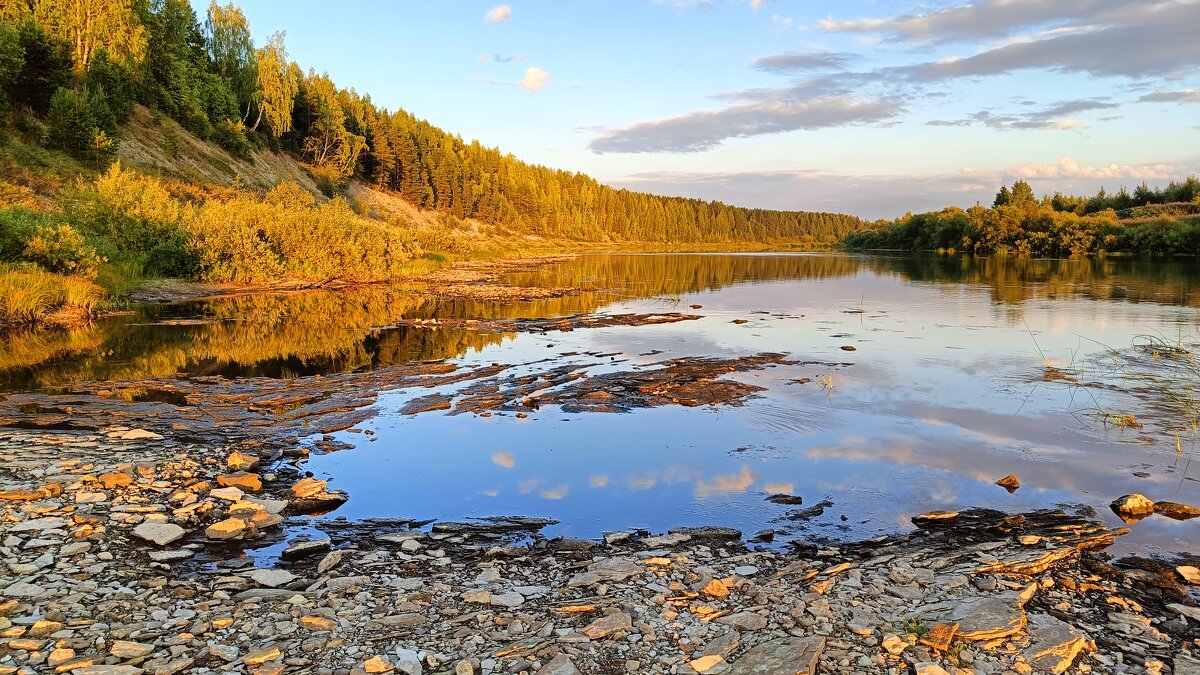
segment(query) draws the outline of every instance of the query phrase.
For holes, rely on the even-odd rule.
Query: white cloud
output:
[[[519,84],[523,88],[532,92],[537,92],[547,84],[550,79],[550,74],[546,71],[538,67],[529,67],[526,71],[524,76]]]
[[[1022,164],[1011,167],[1002,172],[1005,175],[1026,179],[1049,178],[1123,179],[1164,181],[1174,178],[1182,178],[1186,172],[1181,167],[1164,163],[1137,165],[1126,165],[1112,164],[1105,166],[1091,166],[1081,165],[1071,157],[1065,156],[1056,163],[1050,164]]]
[[[1139,102],[1150,102],[1167,103],[1174,102],[1183,103],[1187,102],[1194,103],[1200,103],[1200,90],[1187,89],[1176,91],[1157,91],[1143,96],[1138,99]]]
[[[505,23],[511,18],[512,12],[512,7],[506,4],[497,6],[487,11],[485,15],[486,20],[492,23],[499,24]]]

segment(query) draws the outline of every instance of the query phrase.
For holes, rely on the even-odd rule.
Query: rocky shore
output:
[[[245,441],[233,448],[125,426],[92,430],[8,428],[0,440],[0,554],[0,673],[496,673],[574,674],[659,673],[787,674],[810,673],[1171,673],[1200,674],[1200,609],[1195,600],[1196,567],[1141,560],[1112,561],[1103,551],[1120,534],[1084,514],[1050,510],[1013,516],[991,511],[924,514],[911,534],[828,548],[798,546],[789,551],[752,550],[737,531],[720,528],[681,529],[665,533],[613,532],[601,542],[545,538],[536,533],[548,522],[515,518],[465,523],[321,520],[319,530],[287,539],[285,526],[309,524],[301,513],[333,507],[347,496],[281,462],[279,451]]]

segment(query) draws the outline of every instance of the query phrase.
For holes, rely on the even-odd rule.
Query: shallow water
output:
[[[446,302],[380,289],[287,296],[262,296],[146,308],[70,335],[10,336],[0,347],[0,380],[6,388],[54,388],[84,379],[132,379],[203,375],[286,377],[365,370],[413,360],[448,359],[465,364],[515,363],[517,372],[540,373],[563,364],[578,364],[591,374],[631,370],[675,358],[783,353],[795,363],[726,376],[766,388],[743,405],[701,409],[671,406],[620,413],[568,413],[549,405],[529,412],[528,417],[398,413],[406,402],[429,391],[381,392],[371,420],[335,437],[354,448],[312,456],[303,467],[351,494],[350,502],[326,518],[390,517],[451,520],[493,515],[546,516],[562,522],[545,533],[594,538],[607,530],[716,524],[822,542],[910,530],[912,514],[981,505],[1011,511],[1085,503],[1116,525],[1106,505],[1116,496],[1137,491],[1156,499],[1200,504],[1200,454],[1186,433],[1178,455],[1169,420],[1148,415],[1144,429],[1106,427],[1098,411],[1141,415],[1144,403],[1121,391],[1043,380],[1044,365],[1083,366],[1085,379],[1105,379],[1099,356],[1149,333],[1188,338],[1196,335],[1199,271],[1194,265],[1107,260],[1053,261],[894,255],[590,255],[509,278],[513,284],[583,287],[579,296],[510,305]],[[692,312],[702,319],[671,324],[509,334],[393,324],[402,319],[551,317],[584,312],[639,313]],[[1156,516],[1136,523],[1120,547],[1143,552],[1200,551],[1200,519],[1181,523]],[[773,492],[802,496],[803,506],[784,506],[764,500]],[[1016,472],[1023,486],[1011,495],[993,481]],[[831,501],[821,514],[796,518],[797,511]]]

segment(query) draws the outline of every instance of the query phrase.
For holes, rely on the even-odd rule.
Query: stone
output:
[[[42,587],[36,584],[24,582],[17,582],[3,589],[0,593],[8,597],[27,599],[34,599],[46,595],[50,592]]]
[[[725,664],[724,659],[718,655],[707,655],[691,660],[688,664],[697,673],[705,674],[718,669],[719,666]]]
[[[918,637],[918,642],[931,648],[938,651],[945,651],[949,649],[953,639],[959,628],[959,624],[949,624],[939,623],[932,626],[924,633]]]
[[[725,598],[731,593],[727,585],[719,579],[713,579],[703,588],[702,592],[714,598]]]
[[[1191,585],[1200,585],[1200,568],[1193,566],[1176,566],[1175,571],[1184,582]]]
[[[288,547],[282,551],[281,557],[286,560],[294,560],[329,551],[332,544],[331,539],[322,539],[290,542]]]
[[[374,620],[380,624],[391,628],[400,627],[415,627],[425,625],[428,621],[424,615],[414,612],[400,614],[387,616]]]
[[[208,652],[212,656],[227,662],[235,661],[238,657],[239,653],[237,648],[231,645],[215,644],[209,646]]]
[[[880,646],[890,655],[897,656],[907,650],[911,645],[895,634],[886,635]]]
[[[226,466],[233,471],[247,471],[256,467],[259,461],[256,457],[234,450],[228,457],[226,461]]]
[[[362,670],[366,673],[372,674],[389,673],[394,671],[394,667],[380,656],[376,655],[365,661],[362,665]]]
[[[1120,497],[1111,503],[1110,508],[1127,523],[1135,522],[1154,513],[1154,502],[1143,495],[1135,493]]]
[[[717,618],[716,622],[723,625],[728,625],[743,631],[753,631],[765,629],[768,624],[767,618],[753,612],[743,611]]]
[[[921,610],[921,617],[934,618],[946,624],[959,623],[957,637],[963,640],[974,641],[987,641],[1009,637],[1018,633],[1025,627],[1026,617],[1022,607],[1028,598],[1027,594],[1008,591],[992,595],[967,597],[945,605],[927,606]]]
[[[119,434],[117,437],[123,440],[159,440],[164,439],[162,435],[143,429],[132,429]]]
[[[630,615],[623,612],[618,612],[597,618],[580,631],[583,635],[593,640],[601,639],[619,631],[631,629],[632,623]]]
[[[282,658],[282,653],[277,646],[272,645],[270,646],[253,649],[243,656],[242,660],[246,665],[253,666],[261,665],[269,661],[273,661]]]
[[[536,671],[535,675],[582,675],[570,658],[565,654],[560,653],[553,658]]]
[[[912,518],[913,523],[919,526],[950,520],[957,518],[959,514],[956,512],[941,510],[937,510],[921,514]]]
[[[950,673],[937,663],[925,661],[916,663],[913,667],[914,675],[950,675]]]
[[[125,487],[133,483],[133,478],[129,474],[123,473],[107,473],[99,475],[97,479],[103,486],[106,489],[112,490],[121,487]]]
[[[142,539],[153,543],[159,546],[165,546],[182,538],[188,533],[185,529],[173,523],[144,522],[133,528],[133,534]]]
[[[223,487],[235,487],[245,492],[259,492],[262,488],[262,482],[260,477],[256,474],[243,471],[239,471],[234,473],[218,475],[216,479],[218,484]]]
[[[756,574],[760,571],[758,567],[750,565],[741,566],[735,567],[733,571],[735,575],[746,577],[752,576]]]
[[[129,665],[90,665],[80,669],[69,671],[74,675],[139,675],[144,671],[140,668]]]
[[[417,651],[411,649],[397,648],[395,652],[396,654],[395,670],[406,675],[422,675],[423,669],[420,657]]]
[[[1160,515],[1177,520],[1189,520],[1200,516],[1200,508],[1191,505],[1165,501],[1163,502],[1155,502],[1153,506],[1154,512]]]
[[[469,660],[461,660],[456,663],[454,669],[454,675],[474,675],[475,671],[474,667]]]
[[[1170,603],[1165,606],[1174,611],[1195,621],[1200,622],[1200,608],[1188,606],[1176,603]]]
[[[47,657],[46,664],[52,667],[56,667],[75,658],[75,650],[70,648],[55,648]]]
[[[306,615],[300,617],[298,621],[300,626],[311,631],[331,631],[336,630],[339,626],[338,622],[328,618],[314,615]]]
[[[288,491],[293,498],[302,499],[312,498],[325,492],[328,484],[327,481],[306,477],[294,484]]]
[[[731,664],[728,675],[814,675],[821,655],[825,649],[826,641],[825,637],[816,636],[803,638],[790,637],[778,639],[755,646],[744,653]]]
[[[1063,673],[1071,667],[1077,657],[1090,643],[1089,637],[1058,618],[1046,614],[1032,613],[1028,618],[1028,630],[1030,637],[1030,645],[1024,649],[1023,655],[1036,669],[1056,674]]]
[[[324,556],[318,564],[317,570],[318,574],[323,574],[337,566],[340,563],[344,556],[344,551],[339,550],[337,551],[332,551]]]
[[[205,534],[209,539],[222,540],[234,539],[242,536],[248,531],[248,525],[244,520],[237,518],[228,518],[213,524],[206,528]]]
[[[295,574],[285,570],[271,569],[264,569],[260,568],[252,571],[246,575],[260,587],[275,588],[286,585],[298,578]]]
[[[1020,488],[1021,484],[1016,474],[1010,474],[996,481],[996,485],[1005,488],[1010,494]]]
[[[111,645],[109,650],[111,655],[122,659],[133,659],[143,657],[149,655],[153,650],[153,646],[135,642],[120,640],[116,640]]]
[[[1182,653],[1177,653],[1174,657],[1174,675],[1200,675],[1200,660],[1194,658]]]
[[[519,593],[510,591],[500,594],[492,594],[488,602],[494,606],[499,606],[509,608],[514,608],[518,607],[524,603],[524,597]]]
[[[164,563],[175,562],[192,558],[194,553],[187,549],[168,549],[170,550],[150,551],[148,554],[151,560]]]

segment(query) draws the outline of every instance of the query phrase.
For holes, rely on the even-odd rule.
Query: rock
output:
[[[243,501],[245,494],[242,490],[236,487],[230,486],[210,490],[208,495],[214,498],[237,503]]]
[[[1023,655],[1036,669],[1057,674],[1062,673],[1071,667],[1077,656],[1091,643],[1087,636],[1061,620],[1047,614],[1033,613],[1028,618],[1028,631],[1030,635],[1030,645],[1024,649]]]
[[[135,642],[120,640],[116,640],[111,645],[109,651],[112,656],[123,659],[131,659],[140,658],[149,655],[153,650],[153,646]]]
[[[928,525],[948,521],[957,518],[959,514],[956,512],[940,510],[936,510],[912,517],[912,521],[916,526]]]
[[[461,660],[456,663],[454,669],[454,675],[474,675],[475,671],[474,667],[469,660]]]
[[[1174,611],[1195,621],[1200,622],[1200,607],[1193,607],[1175,603],[1170,603],[1165,606]]]
[[[415,650],[399,648],[396,651],[396,657],[395,668],[397,672],[407,675],[422,675],[423,669],[419,655]]]
[[[893,656],[898,656],[910,647],[911,645],[896,635],[886,635],[880,646],[889,654]]]
[[[959,624],[945,624],[939,623],[932,626],[924,633],[918,637],[918,642],[931,648],[937,651],[945,651],[949,649],[953,639],[959,628]]]
[[[1174,657],[1174,675],[1200,675],[1200,660],[1178,652]]]
[[[258,458],[236,450],[231,452],[226,461],[226,466],[233,471],[247,471],[256,467],[259,461]]]
[[[937,663],[925,661],[917,663],[913,666],[914,671],[914,675],[950,675],[950,673]]]
[[[223,487],[235,487],[245,492],[259,492],[262,488],[262,482],[260,477],[256,474],[243,471],[233,473],[218,475],[216,479],[218,484]]]
[[[493,594],[490,598],[489,603],[494,606],[500,606],[508,608],[514,608],[518,607],[524,603],[524,597],[519,593],[510,591],[500,594]]]
[[[81,669],[71,671],[73,675],[139,675],[143,672],[141,668],[129,665],[90,665]]]
[[[582,675],[578,669],[568,656],[560,653],[536,671],[535,675]]]
[[[299,499],[305,499],[314,497],[325,492],[327,485],[327,481],[306,477],[294,484],[289,490],[290,495],[294,498]]]
[[[696,673],[705,674],[718,670],[720,667],[725,665],[724,659],[718,655],[713,654],[699,657],[688,662],[688,664]]]
[[[959,623],[957,637],[963,640],[974,641],[988,641],[1015,635],[1026,625],[1026,615],[1022,608],[1029,595],[1007,591],[995,595],[971,596],[943,605],[927,606],[920,610],[920,616],[931,618],[947,624]]]
[[[598,640],[619,631],[632,629],[632,622],[629,614],[622,612],[618,612],[598,618],[579,631],[584,635],[593,640]]]
[[[148,554],[151,560],[164,563],[175,562],[191,558],[195,554],[191,551],[186,549],[169,549],[171,550],[151,551]]]
[[[132,429],[119,434],[117,437],[123,440],[159,440],[164,439],[162,435],[143,429]]]
[[[277,646],[272,645],[265,647],[253,649],[241,658],[244,664],[251,666],[256,666],[261,665],[269,661],[273,661],[282,658],[282,653]]]
[[[1193,566],[1177,566],[1175,569],[1176,572],[1183,581],[1191,585],[1200,585],[1200,568]]]
[[[760,571],[758,567],[750,565],[741,566],[735,567],[733,571],[735,575],[746,577],[752,576],[756,574]]]
[[[103,485],[105,489],[112,490],[121,487],[129,486],[133,482],[133,478],[129,474],[117,472],[101,474],[96,479]]]
[[[6,596],[15,598],[28,599],[40,598],[50,592],[39,585],[23,582],[17,582],[5,588],[1,593]]]
[[[47,665],[51,667],[56,667],[75,658],[75,650],[70,648],[55,648],[47,657]]]
[[[372,674],[389,673],[394,671],[394,667],[381,657],[377,655],[365,661],[362,665],[362,670],[366,673]]]
[[[344,551],[339,550],[337,551],[333,551],[324,556],[318,564],[317,570],[318,574],[323,574],[337,566],[342,560],[344,555]]]
[[[1020,488],[1021,484],[1016,474],[1010,474],[996,481],[996,485],[1002,487],[1012,494],[1015,491]]]
[[[217,644],[210,645],[208,651],[210,655],[226,662],[231,662],[237,660],[239,652],[237,648],[230,645]]]
[[[428,622],[425,616],[419,613],[413,612],[387,616],[374,620],[379,624],[391,628],[412,627],[423,626]]]
[[[753,612],[743,611],[717,618],[716,622],[723,625],[728,625],[744,631],[753,631],[765,629],[768,624],[767,618]]]
[[[248,530],[248,525],[244,520],[237,518],[228,518],[213,524],[206,528],[205,534],[209,539],[220,540],[226,540],[238,538],[244,535]]]
[[[294,560],[329,551],[332,544],[331,539],[323,539],[304,541],[294,541],[289,543],[289,546],[282,551],[281,557],[286,560]]]
[[[289,571],[274,569],[263,569],[259,568],[252,571],[246,575],[260,587],[273,588],[283,586],[295,580],[297,576]]]
[[[748,650],[732,663],[727,675],[814,675],[821,655],[825,649],[826,641],[825,637],[816,636],[803,638],[789,637],[775,640],[758,645]]]
[[[473,591],[466,591],[461,594],[460,597],[465,602],[481,604],[491,604],[491,595],[490,591],[484,590],[475,590]]]
[[[704,587],[702,592],[714,598],[724,598],[730,595],[730,591],[727,585],[719,579],[713,579]]]
[[[180,526],[172,523],[144,522],[133,528],[133,534],[142,539],[153,543],[159,546],[165,546],[178,540],[185,536],[187,532]]]
[[[1200,508],[1190,505],[1172,502],[1155,502],[1153,506],[1154,512],[1163,516],[1177,520],[1189,520],[1200,516]]]
[[[1131,523],[1135,522],[1154,513],[1154,502],[1143,495],[1135,493],[1133,494],[1125,495],[1113,501],[1110,506],[1112,510],[1126,522]]]
[[[338,622],[328,618],[314,615],[306,615],[300,617],[298,621],[300,626],[311,631],[331,631],[336,630],[339,626]]]

